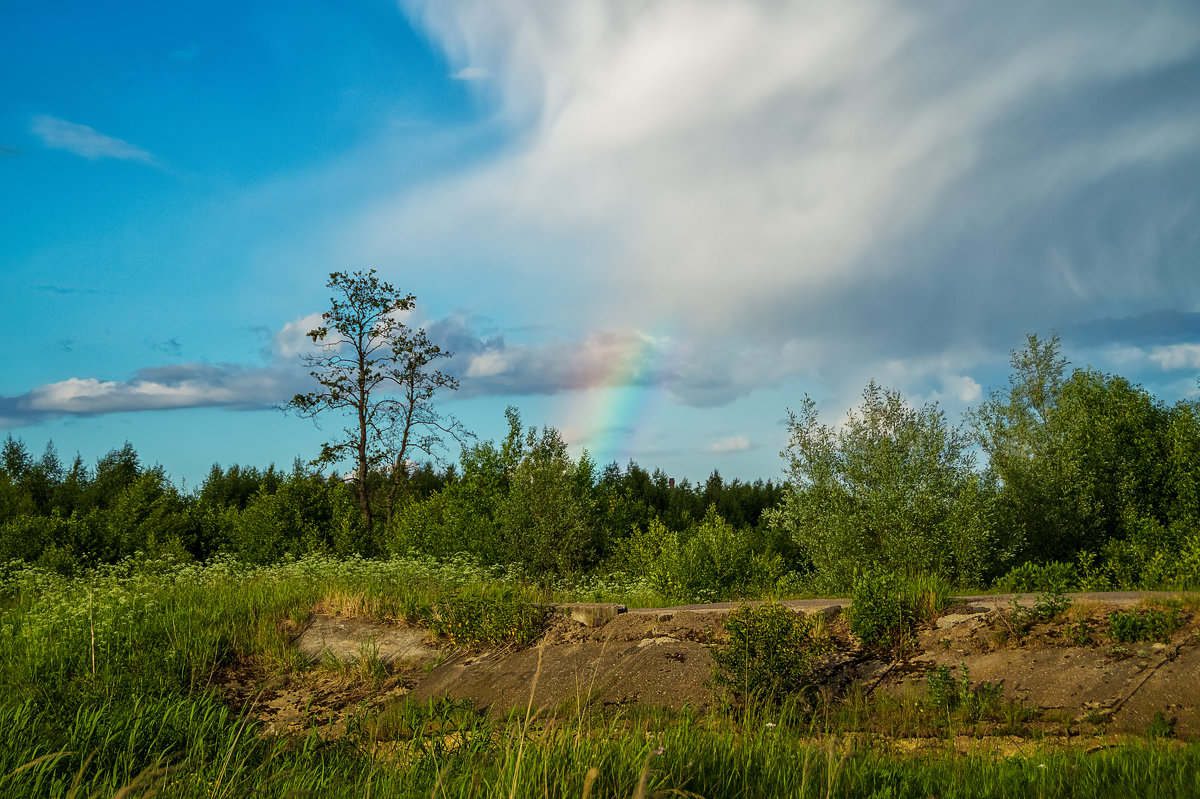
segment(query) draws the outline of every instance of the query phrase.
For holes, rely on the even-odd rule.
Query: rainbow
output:
[[[565,426],[576,443],[586,448],[599,468],[615,460],[622,466],[647,444],[647,438],[652,429],[649,423],[662,403],[663,395],[661,387],[668,374],[670,340],[637,333],[622,335],[618,346],[603,347],[603,357],[588,358],[588,367],[581,373],[567,417]]]

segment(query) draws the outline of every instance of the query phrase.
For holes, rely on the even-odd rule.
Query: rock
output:
[[[985,614],[981,612],[979,613],[953,613],[942,616],[936,620],[936,627],[939,629],[949,629],[959,624],[979,619]]]
[[[821,616],[826,623],[831,622],[842,613],[842,609],[841,605],[830,605],[813,611],[808,615]]]
[[[588,627],[601,627],[613,620],[620,614],[625,613],[627,609],[625,605],[613,603],[569,603],[556,606],[563,614]]]
[[[405,664],[427,664],[436,662],[443,654],[427,642],[429,633],[425,629],[408,627],[372,619],[344,617],[316,614],[308,625],[293,642],[296,649],[315,663],[329,656],[343,663],[351,663],[369,657],[376,657],[380,663],[390,667]]]
[[[639,649],[648,646],[666,644],[675,644],[680,643],[678,639],[668,636],[658,636],[656,637],[648,638],[641,640],[638,644]]]

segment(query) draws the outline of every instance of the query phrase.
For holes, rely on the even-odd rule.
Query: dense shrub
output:
[[[997,553],[989,516],[990,489],[975,471],[966,433],[947,424],[944,414],[934,403],[911,409],[899,394],[871,383],[864,392],[864,402],[837,431],[819,422],[815,403],[806,396],[799,413],[790,413],[787,457],[792,488],[778,508],[768,514],[770,523],[792,536],[819,589],[837,594],[850,588],[855,572],[879,564],[901,574],[934,573],[960,584],[977,583]]]
[[[320,476],[298,470],[292,473],[272,495],[260,491],[237,517],[231,532],[231,549],[242,559],[250,563],[264,564],[307,553],[356,554],[375,554],[375,545],[364,525],[361,514],[350,493],[338,482],[329,483]]]
[[[656,518],[644,529],[635,530],[617,546],[615,562],[623,570],[644,576],[658,593],[682,601],[709,601],[790,591],[795,588],[794,576],[785,560],[763,533],[749,528],[734,529],[711,506],[701,521],[680,532],[670,530]]]
[[[497,508],[496,522],[500,545],[497,562],[522,563],[534,574],[579,572],[596,563],[600,555],[591,505],[592,465],[585,453],[577,464],[566,454],[566,444],[554,428],[544,428],[539,432],[533,428],[526,434],[523,451],[512,472],[509,491]]]
[[[950,600],[950,586],[935,575],[920,575],[904,578],[880,566],[860,570],[855,576],[851,604],[848,614],[851,630],[866,648],[902,650],[910,645],[916,626],[923,621],[936,617]]]
[[[801,691],[810,685],[813,668],[832,648],[817,615],[805,616],[775,602],[768,602],[757,606],[743,605],[730,614],[724,625],[728,636],[727,642],[712,649],[715,682],[737,698],[746,699],[753,697],[774,701]]]
[[[1053,590],[1065,591],[1077,587],[1079,579],[1076,568],[1073,564],[1058,562],[1041,563],[1027,562],[1015,567],[996,581],[995,586],[1007,592],[1019,593],[1036,592],[1045,592]]]

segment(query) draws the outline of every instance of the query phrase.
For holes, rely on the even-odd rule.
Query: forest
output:
[[[725,481],[716,469],[702,484],[683,479],[673,486],[665,473],[631,463],[599,466],[585,453],[573,458],[555,428],[527,427],[515,407],[507,411],[508,433],[502,441],[467,441],[456,464],[405,464],[394,491],[385,491],[386,469],[367,471],[373,513],[368,525],[355,480],[298,460],[289,468],[215,464],[199,487],[184,491],[126,441],[90,466],[77,457],[65,464],[52,443],[38,457],[10,433],[0,458],[0,563],[36,565],[68,576],[135,557],[205,563],[218,556],[263,566],[313,554],[375,558],[414,555],[466,558],[479,566],[502,566],[532,584],[607,578],[641,579],[657,594],[678,602],[821,592],[844,596],[860,571],[878,566],[907,576],[932,575],[963,588],[1200,588],[1200,400],[1166,404],[1127,379],[1088,368],[1070,368],[1057,336],[1031,336],[1012,355],[1010,379],[954,424],[935,403],[912,408],[899,393],[871,382],[845,423],[836,429],[820,420],[813,400],[805,396],[790,413],[780,481]]]

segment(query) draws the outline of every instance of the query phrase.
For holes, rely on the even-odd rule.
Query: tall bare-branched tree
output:
[[[434,457],[449,437],[461,441],[465,434],[458,420],[438,414],[433,403],[437,391],[458,389],[458,380],[432,367],[438,360],[452,355],[429,341],[424,330],[406,325],[401,315],[415,308],[416,296],[400,294],[390,283],[379,280],[374,271],[332,272],[326,285],[335,292],[321,325],[306,334],[320,347],[319,352],[300,356],[321,387],[313,392],[295,395],[285,408],[314,419],[323,414],[344,414],[352,417],[339,436],[324,444],[316,463],[329,465],[352,460],[358,495],[367,529],[372,529],[372,472],[383,472],[388,514],[391,518],[398,486],[406,476],[409,457],[420,451]]]

